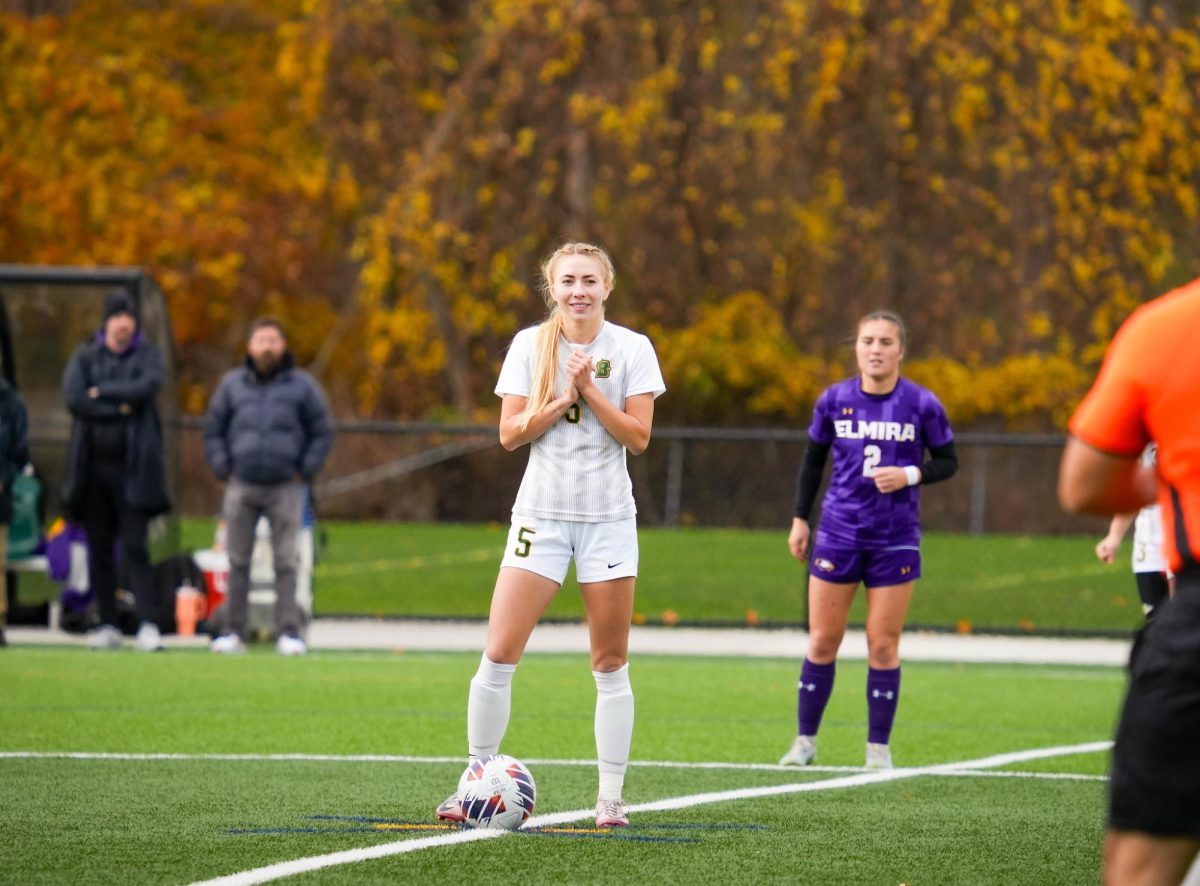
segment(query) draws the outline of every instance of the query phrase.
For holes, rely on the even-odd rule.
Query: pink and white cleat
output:
[[[456,793],[447,798],[436,810],[436,817],[438,820],[451,822],[461,822],[465,821],[465,817],[459,797]]]
[[[597,828],[620,827],[629,827],[629,821],[626,804],[620,798],[608,800],[598,800],[595,810],[596,815],[595,822]]]

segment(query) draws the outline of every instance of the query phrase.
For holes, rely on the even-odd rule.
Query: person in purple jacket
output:
[[[809,441],[799,474],[794,518],[787,543],[794,558],[809,561],[809,645],[798,683],[798,735],[779,763],[806,766],[816,758],[816,735],[833,686],[837,654],[846,630],[850,607],[860,582],[866,586],[868,659],[866,767],[892,769],[889,742],[900,690],[899,641],[914,585],[921,572],[918,486],[949,479],[958,466],[953,436],[944,407],[931,392],[899,375],[906,344],[905,324],[896,313],[875,310],[858,321],[855,346],[859,375],[826,388],[817,400],[808,433]],[[827,459],[832,451],[833,467],[814,540],[808,523]]]

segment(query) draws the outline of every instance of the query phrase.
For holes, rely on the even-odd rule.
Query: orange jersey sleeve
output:
[[[1072,434],[1097,449],[1113,455],[1136,458],[1150,440],[1144,419],[1147,391],[1139,370],[1145,362],[1140,356],[1144,347],[1144,331],[1138,328],[1136,312],[1120,329],[1110,345],[1096,380],[1070,420],[1069,427]]]
[[[1167,557],[1174,572],[1200,568],[1200,340],[1200,279],[1147,304],[1135,311],[1115,336],[1095,382],[1069,423],[1070,432],[1085,443],[1113,455],[1135,459],[1150,440],[1158,443],[1159,502],[1162,506]]]

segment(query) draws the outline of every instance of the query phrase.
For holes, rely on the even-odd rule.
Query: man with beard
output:
[[[89,550],[89,581],[95,592],[100,624],[89,636],[90,648],[104,650],[122,647],[117,608],[118,571],[114,548],[120,542],[122,576],[126,576],[135,599],[139,623],[135,647],[142,652],[161,649],[158,603],[148,541],[149,522],[155,516],[169,510],[161,427],[155,401],[164,378],[164,362],[158,346],[142,337],[132,299],[119,289],[106,295],[101,327],[96,336],[76,349],[64,373],[62,387],[65,402],[73,418],[63,491],[64,511],[69,518],[85,527]]]
[[[225,654],[244,652],[247,627],[251,559],[259,517],[264,515],[270,524],[275,578],[275,619],[277,651],[285,655],[303,655],[307,650],[301,635],[301,614],[296,598],[299,535],[307,486],[324,463],[332,445],[333,433],[329,409],[319,384],[311,375],[294,365],[280,321],[261,317],[252,324],[244,366],[226,372],[210,401],[204,427],[206,458],[219,479],[226,483],[223,507],[230,567],[227,591],[227,630],[212,641],[212,651]]]

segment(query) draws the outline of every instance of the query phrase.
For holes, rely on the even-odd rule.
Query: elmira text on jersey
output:
[[[916,426],[911,423],[903,423],[891,421],[833,420],[836,437],[847,439],[863,439],[904,442],[916,441]]]

